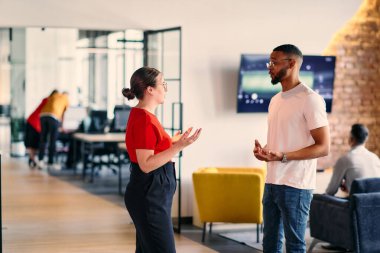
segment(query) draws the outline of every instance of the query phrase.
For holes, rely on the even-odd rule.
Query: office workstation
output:
[[[70,131],[72,154],[74,163],[71,165],[76,173],[77,167],[77,162],[81,160],[82,166],[82,170],[83,179],[85,179],[86,171],[90,162],[91,166],[91,183],[93,180],[94,171],[97,164],[98,166],[105,165],[109,167],[113,164],[110,155],[116,156],[117,150],[117,143],[125,141],[125,130],[130,110],[129,106],[123,105],[125,106],[115,106],[113,119],[109,121],[107,110],[97,110],[85,108],[80,109],[69,109],[69,113],[66,117],[67,121],[72,122],[65,125],[76,125],[76,129]],[[108,156],[107,163],[101,163],[101,156]],[[94,160],[95,153],[99,156],[99,160],[96,164]],[[82,118],[78,117],[80,110],[82,113]],[[83,114],[83,110],[90,112],[87,114]],[[64,128],[65,132],[70,130]]]
[[[92,182],[94,178],[95,167],[105,165],[110,168],[116,163],[112,159],[117,153],[117,143],[123,143],[125,138],[125,133],[104,133],[98,134],[90,133],[92,134],[84,133],[75,133],[73,136],[74,141],[80,143],[81,149],[82,170],[83,180],[85,180],[86,175],[86,171],[90,166],[91,172],[91,177],[90,182]],[[95,161],[95,155],[97,150],[101,152],[97,152],[98,156],[103,156],[104,155],[108,156],[106,162],[102,162],[101,157],[99,157],[99,161]],[[73,170],[76,171],[76,165]],[[119,158],[115,157],[116,161]]]

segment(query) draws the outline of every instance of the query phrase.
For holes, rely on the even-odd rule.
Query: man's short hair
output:
[[[290,44],[283,44],[285,45],[281,45],[273,49],[273,51],[279,51],[289,55],[295,55],[303,59],[303,55],[299,48],[294,45]]]
[[[357,143],[358,144],[362,144],[366,141],[369,134],[369,131],[367,127],[362,124],[353,124],[351,128],[351,135],[355,140]]]

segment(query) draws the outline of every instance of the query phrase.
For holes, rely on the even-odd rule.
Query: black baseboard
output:
[[[184,224],[192,224],[193,222],[193,217],[191,216],[187,216],[189,217],[181,217],[181,223]]]
[[[193,222],[193,218],[192,216],[189,216],[185,217],[181,217],[181,224],[186,224],[186,225],[190,224],[190,226]],[[172,219],[173,225],[179,224],[178,223],[178,217],[172,217]]]

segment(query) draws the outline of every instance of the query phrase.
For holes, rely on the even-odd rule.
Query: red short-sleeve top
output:
[[[172,143],[171,138],[165,131],[158,120],[155,115],[143,109],[139,108],[132,108],[129,117],[126,130],[126,135],[125,140],[127,149],[131,162],[138,163],[136,155],[136,149],[143,149],[154,150],[154,154],[157,154],[171,147]]]
[[[40,117],[41,116],[39,116],[43,107],[48,102],[48,98],[44,98],[37,108],[36,108],[28,118],[27,121],[36,131],[40,133],[41,132]]]

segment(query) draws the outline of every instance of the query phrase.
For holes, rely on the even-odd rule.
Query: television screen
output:
[[[281,84],[272,85],[266,64],[269,60],[269,55],[243,54],[241,58],[238,87],[238,101],[237,112],[267,112],[271,98],[277,93],[281,91]],[[305,84],[321,95],[324,99],[326,103],[326,111],[331,112],[333,94],[333,90],[335,63],[335,56],[322,56],[304,55],[300,73],[300,80]]]

